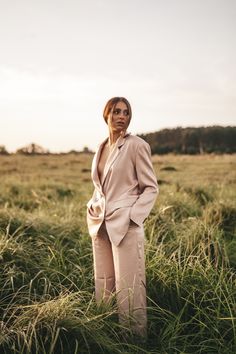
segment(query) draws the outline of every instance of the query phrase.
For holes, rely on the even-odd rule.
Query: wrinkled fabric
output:
[[[126,234],[131,220],[138,225],[141,226],[149,214],[153,206],[159,190],[156,177],[153,170],[150,147],[144,140],[138,137],[128,134],[118,139],[112,152],[105,165],[103,176],[101,182],[98,175],[97,167],[102,149],[107,139],[100,145],[94,157],[92,164],[92,179],[95,188],[92,197],[87,204],[87,221],[89,233],[92,237],[96,236],[101,225],[105,219],[108,233],[113,244],[118,246]]]
[[[146,307],[146,285],[145,268],[144,245],[144,231],[143,226],[139,226],[132,223],[129,225],[127,233],[119,245],[120,246],[113,245],[107,232],[105,221],[100,228],[97,237],[92,238],[94,265],[95,287],[96,300],[98,303],[102,301],[108,302],[112,294],[116,292],[119,317],[120,323],[124,326],[131,329],[134,333],[146,337],[147,318]]]

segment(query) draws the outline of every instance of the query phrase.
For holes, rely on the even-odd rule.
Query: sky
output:
[[[65,152],[73,149],[80,150],[86,146],[94,150],[108,134],[107,128],[102,115],[105,104],[112,96],[125,96],[130,102],[134,113],[128,131],[134,134],[153,132],[165,128],[218,125],[235,125],[236,121],[236,0],[67,0],[0,0],[0,145],[4,145],[11,152],[33,142],[53,152]]]

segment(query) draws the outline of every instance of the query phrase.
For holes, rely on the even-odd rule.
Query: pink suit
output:
[[[87,204],[87,217],[88,229],[92,238],[93,248],[95,281],[96,301],[109,298],[110,293],[116,290],[118,303],[120,322],[125,324],[128,317],[133,317],[134,321],[133,328],[138,334],[145,335],[146,329],[146,290],[143,223],[151,211],[158,193],[158,184],[152,167],[150,146],[141,138],[127,134],[117,140],[114,150],[108,158],[105,167],[101,182],[99,178],[97,168],[103,145],[107,140],[100,144],[92,162],[92,179],[95,187],[93,195]]]

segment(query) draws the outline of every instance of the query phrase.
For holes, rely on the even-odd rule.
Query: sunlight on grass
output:
[[[115,295],[110,304],[95,305],[94,293],[92,249],[86,225],[86,202],[90,197],[93,189],[90,179],[91,155],[71,156],[1,156],[0,173],[0,260],[1,264],[0,283],[0,352],[8,354],[19,353],[66,353],[153,353],[172,354],[179,353],[234,354],[236,350],[236,229],[236,182],[235,155],[178,156],[172,155],[154,156],[153,160],[160,186],[160,195],[149,217],[145,222],[147,291],[148,299],[148,339],[145,344],[119,324]]]

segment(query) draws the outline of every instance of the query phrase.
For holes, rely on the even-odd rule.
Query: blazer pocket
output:
[[[139,197],[140,196],[136,195],[134,196],[130,196],[126,198],[110,202],[108,206],[107,205],[107,210],[109,213],[115,211],[117,209],[125,207],[131,207],[136,201]]]

